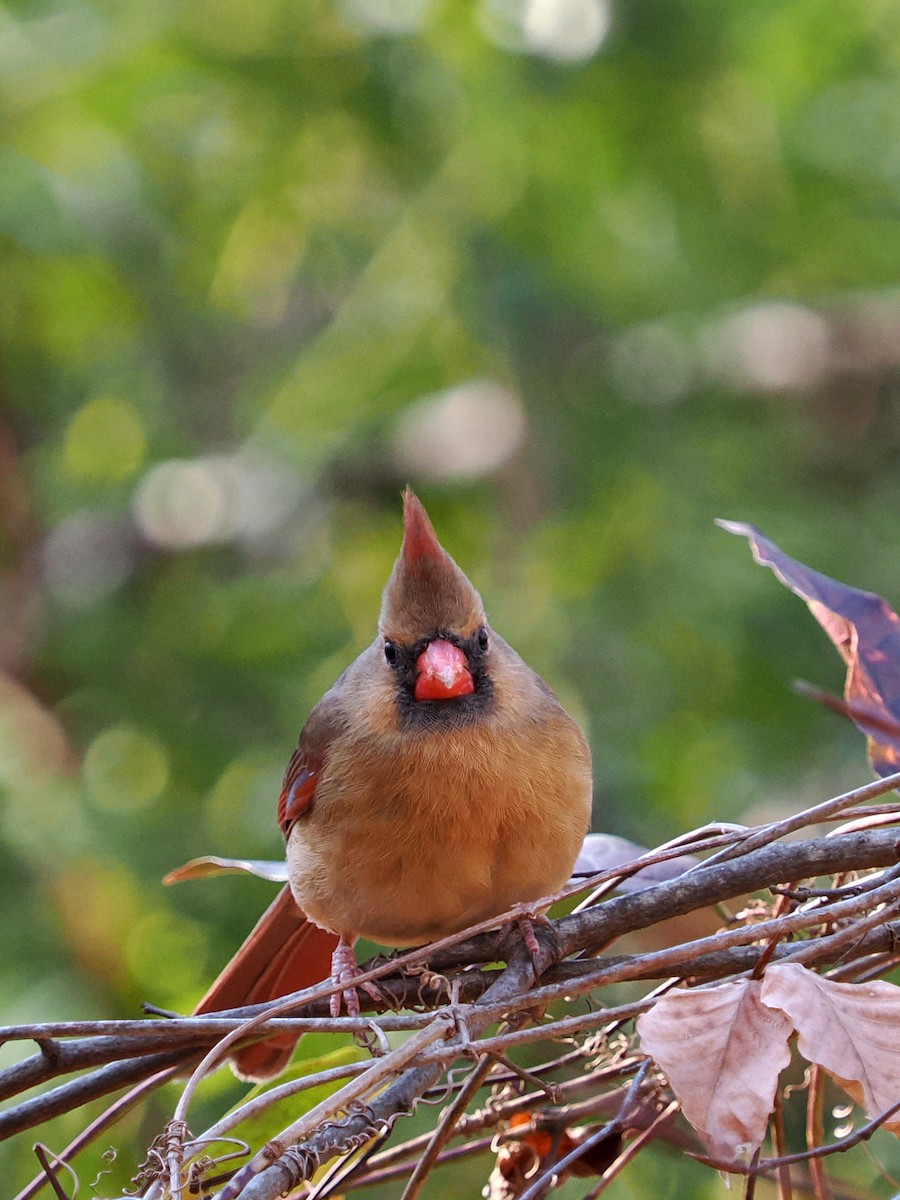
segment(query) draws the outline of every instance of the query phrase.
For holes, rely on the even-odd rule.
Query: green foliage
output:
[[[372,634],[379,593],[399,542],[399,489],[408,479],[422,492],[442,539],[481,588],[495,625],[553,684],[588,729],[596,761],[596,827],[653,842],[713,817],[742,819],[830,794],[868,777],[858,737],[788,690],[797,674],[836,690],[841,668],[808,616],[711,523],[715,516],[755,521],[802,561],[900,603],[897,512],[900,174],[896,159],[900,17],[894,3],[835,0],[651,0],[607,8],[585,0],[586,41],[554,42],[538,19],[558,6],[451,0],[215,0],[179,5],[44,0],[0,9],[0,572],[0,897],[9,916],[0,929],[2,1020],[133,1015],[142,999],[188,1011],[265,904],[264,885],[222,880],[165,893],[160,876],[195,853],[271,856],[280,849],[273,811],[280,775],[310,706]],[[34,1171],[28,1135],[0,1152],[10,1190]],[[41,1134],[57,1150],[79,1126],[69,1118]]]

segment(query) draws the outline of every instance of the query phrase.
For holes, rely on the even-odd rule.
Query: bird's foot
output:
[[[342,936],[332,955],[331,971],[333,983],[340,988],[331,995],[329,1006],[331,1017],[339,1017],[343,1006],[346,1010],[348,1016],[357,1017],[361,1012],[358,990],[354,983],[360,972],[357,964],[352,942]],[[372,982],[365,982],[359,986],[374,1000],[382,1002],[383,998]]]
[[[534,929],[534,923],[532,919],[526,917],[520,919],[518,922],[520,932],[525,945],[528,950],[537,971],[537,966],[541,953],[541,948],[536,936]]]
[[[516,917],[509,925],[516,928],[530,956],[535,978],[539,978],[553,960],[553,948],[556,942],[556,936],[552,924],[545,915],[536,913]],[[535,925],[542,928],[547,934],[552,944],[542,946],[535,933]]]

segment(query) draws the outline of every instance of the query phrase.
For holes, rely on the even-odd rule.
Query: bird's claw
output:
[[[538,979],[551,963],[553,956],[551,951],[546,947],[542,946],[535,933],[535,925],[539,925],[544,929],[555,944],[556,936],[551,922],[542,914],[533,914],[516,917],[511,923],[518,931],[530,957],[535,976]]]
[[[334,1018],[340,1016],[342,1007],[346,1009],[347,1016],[358,1017],[361,1013],[358,987],[353,983],[359,975],[359,971],[352,945],[342,938],[333,953],[332,960],[332,980],[337,989],[331,996],[329,1004],[330,1015]],[[372,982],[367,981],[358,985],[368,996],[377,1002],[383,1002],[383,997]]]
[[[520,932],[524,943],[530,954],[535,969],[536,975],[540,973],[538,963],[539,965],[541,954],[541,948],[535,933],[533,921],[529,918],[521,918],[518,922]]]

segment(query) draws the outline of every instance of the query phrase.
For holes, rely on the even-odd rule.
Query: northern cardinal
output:
[[[312,710],[287,769],[278,806],[278,821],[285,837],[289,882],[201,1002],[200,1013],[273,999],[321,980],[330,968],[351,1012],[360,1010],[352,981],[356,966],[352,946],[358,935],[395,948],[428,942],[554,891],[567,881],[589,824],[591,803],[591,757],[582,733],[541,678],[489,626],[479,594],[439,542],[421,502],[408,488],[404,496],[404,535],[401,551],[385,588],[377,636]],[[278,1073],[290,1058],[295,1040],[288,1035],[247,1046],[234,1054],[234,1067],[243,1078],[262,1079]]]

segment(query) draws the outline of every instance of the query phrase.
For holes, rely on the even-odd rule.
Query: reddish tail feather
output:
[[[338,937],[309,921],[297,905],[288,887],[284,887],[260,919],[242,946],[213,984],[195,1010],[198,1015],[269,1001],[320,982],[330,976],[332,954],[338,943]],[[235,1071],[242,1078],[255,1081],[271,1078],[282,1071],[292,1055],[297,1038],[289,1033],[247,1046],[235,1052],[232,1059]]]

